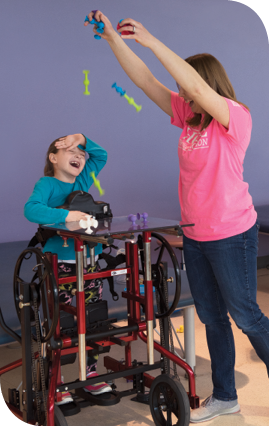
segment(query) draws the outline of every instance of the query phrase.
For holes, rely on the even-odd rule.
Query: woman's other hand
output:
[[[87,16],[90,22],[93,18],[98,22],[102,21],[105,24],[103,33],[99,33],[96,31],[97,27],[97,23],[93,25],[93,32],[97,35],[98,35],[102,38],[107,40],[108,41],[114,37],[112,36],[117,36],[117,32],[114,30],[112,25],[108,18],[100,11],[98,10],[95,12],[90,12]],[[89,22],[87,20],[85,23],[84,21],[84,26],[88,26]]]

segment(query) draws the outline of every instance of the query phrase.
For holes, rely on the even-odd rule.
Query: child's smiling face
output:
[[[80,174],[83,169],[85,165],[85,152],[77,147],[68,150],[65,148],[58,149],[56,154],[51,153],[49,158],[54,168],[54,177],[65,182],[73,183],[76,177]]]

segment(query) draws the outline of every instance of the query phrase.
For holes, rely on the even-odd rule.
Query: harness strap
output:
[[[100,259],[104,259],[107,263],[107,267],[101,270],[106,271],[112,269],[114,269],[119,265],[126,262],[126,256],[123,254],[119,254],[115,257],[109,254],[102,252],[99,256]],[[114,278],[113,276],[105,278],[108,280],[110,292],[111,292],[113,300],[116,301],[119,299],[117,292],[115,292],[114,287]]]
[[[53,230],[48,229],[44,229],[39,226],[37,231],[30,241],[28,245],[28,247],[34,247],[38,244],[41,244],[42,247],[44,247],[48,239],[58,234],[57,233],[57,232]]]

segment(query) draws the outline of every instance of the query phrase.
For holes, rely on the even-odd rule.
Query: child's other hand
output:
[[[74,135],[69,135],[61,138],[55,143],[55,147],[58,149],[62,149],[63,148],[67,150],[67,151],[72,149],[78,146],[78,145],[82,145],[85,146],[85,137],[81,134],[72,134]]]
[[[94,17],[95,20],[99,22],[101,21],[105,24],[104,31],[102,34],[96,31],[97,25],[93,25],[93,32],[97,35],[101,36],[101,38],[105,39],[108,41],[113,38],[113,36],[117,35],[117,34],[108,18],[104,15],[101,11],[97,10],[94,15],[94,12],[89,12],[88,17],[90,22]],[[86,21],[85,23],[84,21],[84,26],[90,25],[88,21]]]
[[[85,213],[78,211],[70,211],[67,216],[65,220],[67,222],[76,222],[82,220],[80,219],[86,220],[88,215]]]

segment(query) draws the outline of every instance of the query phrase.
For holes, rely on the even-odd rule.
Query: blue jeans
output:
[[[183,243],[187,275],[198,316],[205,325],[207,340],[211,361],[213,388],[214,397],[221,400],[233,400],[237,399],[234,374],[235,356],[234,340],[228,313],[237,325],[248,337],[257,354],[265,364],[269,375],[269,320],[261,311],[256,301],[257,287],[257,261],[259,224],[257,223],[244,233],[220,240],[204,242],[195,241],[184,236]]]

